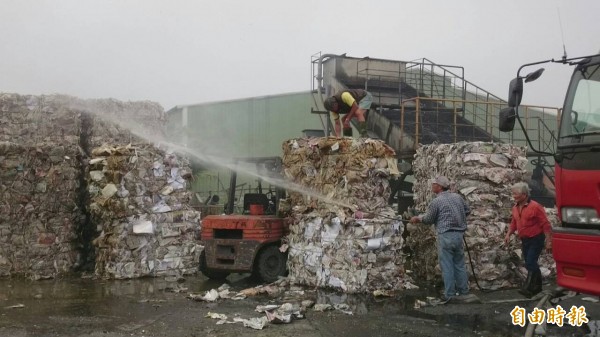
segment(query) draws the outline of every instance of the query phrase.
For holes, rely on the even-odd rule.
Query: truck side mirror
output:
[[[572,121],[571,123],[574,127],[577,124],[578,120],[578,115],[577,111],[573,110],[571,112],[571,121]]]
[[[520,104],[523,92],[523,79],[520,77],[519,77],[512,79],[509,86],[508,103],[509,107],[513,108],[519,105]]]
[[[499,130],[503,132],[508,132],[513,131],[515,123],[516,117],[516,112],[514,107],[507,107],[509,108],[504,108],[500,111],[499,118]]]
[[[554,153],[554,158],[555,162],[560,163],[562,162],[564,158],[562,154],[563,153],[556,153],[555,155]]]

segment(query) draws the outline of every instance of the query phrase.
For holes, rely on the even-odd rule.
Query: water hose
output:
[[[552,293],[546,293],[539,302],[536,306],[535,308],[540,308],[545,307],[546,302],[552,297]],[[527,337],[532,337],[535,331],[536,325],[537,324],[532,324],[531,321],[528,325],[524,336]]]

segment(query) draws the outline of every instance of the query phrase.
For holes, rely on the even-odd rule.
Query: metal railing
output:
[[[345,67],[346,75],[351,82],[338,81],[340,86],[363,87],[373,94],[375,109],[381,113],[396,110],[399,115],[394,120],[400,119],[400,125],[394,125],[391,121],[382,125],[379,136],[389,142],[395,136],[395,142],[400,144],[400,151],[414,151],[419,143],[426,143],[436,138],[444,142],[454,142],[464,140],[472,140],[507,142],[527,146],[525,135],[519,127],[509,133],[500,132],[498,116],[501,109],[508,105],[504,100],[465,79],[463,67],[439,64],[425,58],[407,62],[365,58],[361,60],[356,58],[355,69],[349,72]],[[555,148],[561,109],[538,106],[520,106],[519,113],[524,122],[524,126],[536,149],[542,151]],[[312,68],[311,85],[315,108],[321,96],[327,94],[320,90],[324,79],[322,70],[318,66],[323,55],[319,53],[311,57]],[[394,128],[399,129],[400,133],[394,132]]]
[[[369,84],[373,82],[390,83],[396,83],[395,87],[398,87],[399,95],[394,95],[398,98],[403,99],[417,96],[444,99],[455,99],[475,101],[490,101],[503,102],[503,100],[497,96],[472,83],[464,78],[464,68],[459,66],[445,65],[438,64],[426,58],[417,61],[402,62],[397,71],[383,70],[376,67],[372,67],[369,59],[358,61],[356,73],[365,78],[365,87],[368,91]],[[402,88],[409,89],[409,92],[402,93]]]
[[[414,97],[419,97],[424,104],[418,104],[420,108],[430,103],[430,108],[436,109],[442,107],[449,109],[456,109],[459,104],[460,115],[475,125],[489,129],[491,115],[494,111],[489,110],[492,106],[506,104],[504,100],[474,84],[464,79],[464,67],[437,64],[429,59],[424,58],[417,61],[406,62],[399,66],[397,72],[385,71],[370,66],[369,60],[359,61],[357,65],[357,73],[365,78],[365,87],[368,91],[370,83],[377,83],[398,83],[390,87],[398,87],[398,92],[370,90],[375,98],[375,103],[380,107],[392,107],[414,103]],[[426,97],[430,98],[430,101],[425,101]]]
[[[420,144],[427,144],[434,141],[448,143],[453,143],[461,141],[481,141],[504,142],[527,146],[526,138],[522,130],[518,128],[509,133],[501,132],[498,127],[499,123],[499,111],[507,106],[504,102],[487,102],[451,99],[438,99],[426,97],[416,97],[403,100],[399,110],[389,110],[387,115],[397,113],[395,120],[399,119],[400,151],[414,152]],[[550,150],[555,148],[561,110],[557,108],[537,106],[520,106],[519,111],[527,132],[535,147],[539,150]],[[478,108],[469,108],[470,104]],[[463,111],[463,106],[467,107]]]

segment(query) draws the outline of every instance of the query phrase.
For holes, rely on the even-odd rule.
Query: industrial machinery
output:
[[[235,272],[250,272],[255,277],[266,282],[273,282],[286,273],[287,255],[280,251],[281,240],[287,233],[288,227],[284,219],[278,216],[278,205],[285,192],[281,187],[270,188],[263,192],[262,178],[280,179],[282,164],[280,157],[253,158],[237,159],[234,164],[235,168],[231,171],[230,186],[228,192],[228,200],[225,206],[225,215],[208,215],[202,220],[201,239],[205,249],[201,254],[199,264],[200,271],[209,278],[222,279]],[[257,193],[247,193],[243,195],[243,209],[242,214],[234,214],[234,205],[236,198],[236,188],[237,172],[251,171],[254,176],[259,176]]]
[[[516,78],[511,81],[509,91],[509,107],[500,111],[500,130],[505,131],[513,131],[516,119],[521,126],[530,147],[541,155],[554,157],[555,171],[556,205],[560,219],[560,224],[553,228],[552,247],[557,269],[557,282],[559,286],[585,293],[600,295],[600,159],[600,92],[600,54],[574,58],[563,57],[560,61],[554,59],[526,64],[520,67]],[[532,146],[531,141],[519,117],[518,110],[523,91],[523,83],[531,82],[539,77],[545,69],[541,68],[524,76],[520,76],[520,71],[525,67],[536,65],[543,63],[560,63],[574,68],[564,101],[556,150],[551,153],[537,150]]]

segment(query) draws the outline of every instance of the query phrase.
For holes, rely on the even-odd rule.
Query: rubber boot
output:
[[[534,273],[528,271],[527,277],[526,280],[518,292],[524,296],[528,298],[530,298],[533,296],[531,292],[531,287],[533,279],[533,275]]]
[[[536,295],[542,291],[542,277],[541,272],[542,271],[538,270],[533,273],[532,278],[531,284],[529,290],[532,296]]]
[[[358,122],[358,129],[361,137],[365,138],[368,137],[366,123],[366,121],[362,121],[364,122]]]

